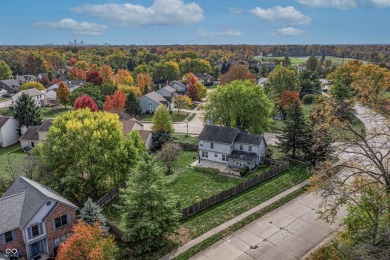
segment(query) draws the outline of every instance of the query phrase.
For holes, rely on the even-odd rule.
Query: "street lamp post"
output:
[[[189,122],[188,119],[185,119],[186,126],[187,128],[187,132],[186,137],[188,137],[188,126]]]

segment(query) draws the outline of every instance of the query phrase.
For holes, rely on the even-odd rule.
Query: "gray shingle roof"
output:
[[[42,124],[39,126],[37,131],[45,131],[43,132],[49,131],[50,126],[52,125],[52,121],[54,120],[50,119],[46,119],[44,120],[43,120]]]
[[[163,96],[158,93],[154,91],[152,92],[151,92],[145,95],[147,97],[159,103],[166,103],[167,101]]]
[[[5,124],[10,118],[11,117],[1,116],[0,117],[0,128],[5,125]]]
[[[239,133],[236,138],[235,142],[247,144],[260,145],[263,139],[263,136],[259,135],[250,134],[244,133]]]
[[[52,199],[76,209],[77,207],[50,188],[28,179],[24,177],[19,177],[3,195],[0,199],[0,204],[5,206],[12,205],[15,209],[11,209],[4,213],[3,209],[0,212],[0,234],[13,229],[17,227],[24,228],[48,198]],[[8,219],[11,218],[15,218],[9,225]],[[24,194],[23,196],[19,194]]]
[[[256,155],[255,153],[251,153],[240,151],[234,151],[227,157],[230,159],[240,160],[242,161],[251,162],[255,159]]]
[[[209,141],[229,144],[233,143],[237,136],[240,131],[239,129],[220,126],[206,125],[203,129],[201,133],[198,137],[199,140]]]
[[[39,126],[30,126],[26,129],[28,130],[21,136],[19,140],[33,140],[37,141],[39,140],[39,136],[38,131]]]
[[[176,91],[176,89],[170,86],[166,86],[161,89],[163,89],[171,93],[177,92]]]
[[[138,119],[132,118],[131,119],[125,120],[121,120],[122,126],[123,124],[122,132],[124,136],[126,136],[132,131],[134,127],[137,123],[142,126],[144,125],[137,120]]]

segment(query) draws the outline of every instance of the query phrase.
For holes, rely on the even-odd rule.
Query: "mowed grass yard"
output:
[[[26,154],[22,152],[21,148],[19,143],[18,143],[11,146],[4,148],[0,148],[0,177],[3,177],[8,178],[8,176],[5,168],[7,164],[8,158],[9,156],[11,156],[10,158],[13,160],[25,157],[27,155]]]
[[[64,107],[59,108],[43,107],[40,108],[41,116],[43,118],[54,118],[70,111],[74,109],[72,107],[62,108]],[[13,116],[14,112],[15,111],[8,108],[0,108],[0,115],[7,116]]]

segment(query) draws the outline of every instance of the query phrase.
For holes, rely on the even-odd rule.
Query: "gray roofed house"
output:
[[[210,125],[206,125],[198,137],[199,143],[198,141],[199,159],[202,160],[207,160],[227,164],[232,168],[236,168],[240,169],[247,166],[249,169],[253,169],[262,162],[262,158],[265,158],[267,144],[263,136],[259,135],[244,133],[241,129]]]
[[[17,76],[17,79],[21,85],[22,84],[28,82],[34,82],[38,81],[38,78],[36,76],[32,75],[20,75],[22,76]]]
[[[20,86],[19,82],[13,79],[8,79],[10,80],[0,80],[0,89],[4,89],[9,93],[15,93],[19,91],[20,87]]]
[[[50,188],[24,177],[19,177],[0,198],[0,239],[0,251],[5,251],[6,248],[15,248],[19,257],[24,257],[28,260],[41,256],[46,257],[53,254],[55,249],[71,232],[72,226],[77,223],[76,216],[76,211],[78,207]]]
[[[222,143],[230,144],[233,143],[237,136],[240,131],[239,129],[220,126],[210,125],[206,125],[203,129],[201,133],[198,137],[198,140],[202,140],[207,141]]]
[[[38,107],[40,107],[43,105],[44,97],[44,92],[34,88],[30,88],[30,89],[23,90],[19,92],[12,97],[12,100],[13,104],[16,102],[23,93],[29,95],[35,102]]]
[[[24,150],[28,150],[34,147],[36,147],[35,146],[39,140],[39,135],[38,130],[39,126],[29,126],[24,133],[24,128],[22,128],[22,134],[20,138],[19,139],[21,147]]]
[[[169,84],[172,88],[176,89],[177,92],[182,93],[186,92],[187,90],[187,85],[182,82],[178,81],[173,81]]]
[[[164,105],[168,107],[169,110],[173,109],[173,104],[170,102],[160,94],[155,91],[153,91],[143,96],[139,99],[142,111],[142,113],[154,113],[159,105],[163,104]]]
[[[139,131],[140,136],[141,138],[145,143],[146,150],[150,150],[152,145],[152,133],[151,131],[143,130],[143,124],[138,121],[137,119],[133,118],[132,118],[128,120],[121,120],[123,127],[122,131],[124,136],[127,136],[130,132],[135,131]]]

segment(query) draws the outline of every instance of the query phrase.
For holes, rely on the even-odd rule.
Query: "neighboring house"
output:
[[[214,84],[214,80],[212,76],[207,74],[208,73],[196,73],[198,74],[194,74],[199,80],[203,85],[212,85]]]
[[[73,225],[77,223],[76,216],[77,207],[50,188],[28,179],[20,176],[0,198],[0,251],[4,252],[8,249],[16,249],[19,257],[23,257],[28,260],[35,259],[51,256],[62,242],[71,235]]]
[[[185,93],[187,90],[187,84],[184,83],[179,81],[172,81],[169,85],[173,88],[179,93]]]
[[[60,84],[62,83],[72,92],[78,88],[84,85],[84,82],[81,80],[67,80],[69,81],[64,81],[58,82],[54,84],[48,86],[47,89],[48,91],[52,90],[57,91]]]
[[[168,85],[156,91],[158,93],[161,95],[166,99],[172,103],[173,98],[176,94],[176,89]]]
[[[0,98],[4,96],[2,95],[8,94],[8,92],[4,89],[0,89]]]
[[[16,80],[21,84],[29,82],[34,82],[38,81],[38,78],[36,76],[32,75],[22,75],[20,76],[16,76]]]
[[[47,78],[48,80],[48,73],[39,73],[37,79],[38,77],[39,82],[40,81],[44,78]]]
[[[30,96],[35,102],[38,107],[41,107],[44,103],[44,92],[41,91],[34,88],[29,89],[23,90],[12,96],[12,103],[15,104],[16,102],[22,94],[23,93],[24,93]]]
[[[139,131],[139,133],[141,137],[141,139],[145,142],[146,150],[150,151],[152,144],[152,133],[151,131],[143,130],[143,124],[134,118],[132,118],[128,120],[121,120],[122,126],[123,124],[122,132],[123,130],[123,135],[126,136],[132,131]]]
[[[259,77],[258,79],[257,77],[257,84],[263,87],[264,87],[267,82],[267,78],[263,77]]]
[[[139,99],[142,110],[142,113],[154,113],[159,105],[162,104],[168,107],[168,109],[172,110],[173,108],[172,104],[160,94],[154,91],[143,96]]]
[[[20,88],[20,86],[19,82],[13,79],[8,79],[10,80],[0,80],[0,89],[4,89],[10,94],[18,92]]]
[[[40,141],[44,141],[51,125],[52,125],[52,119],[44,119],[40,126],[29,126],[26,130],[23,126],[21,130],[22,134],[22,135],[19,139],[22,150],[28,150],[36,146],[36,144]]]
[[[224,163],[228,164],[231,167],[240,169],[248,166],[251,170],[261,163],[263,158],[265,157],[267,145],[263,136],[245,133],[239,129],[220,126],[206,125],[202,131],[198,138],[199,142],[198,144],[199,156],[200,160],[206,160]]]
[[[58,105],[59,102],[58,102],[56,94],[56,90],[50,90],[45,93],[44,94],[44,106],[49,106]]]
[[[17,143],[19,137],[17,132],[18,126],[18,121],[15,119],[11,117],[0,116],[0,147],[7,147],[13,144]]]

